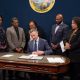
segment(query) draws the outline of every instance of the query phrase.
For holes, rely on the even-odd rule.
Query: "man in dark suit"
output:
[[[26,40],[26,44],[24,50],[26,53],[26,48],[28,44],[28,41],[33,39],[31,37],[29,34],[29,30],[34,29],[38,31],[38,34],[40,38],[42,38],[46,39],[46,37],[45,33],[41,27],[42,26],[39,26],[37,22],[34,20],[30,20],[28,25],[29,27],[28,28],[28,32],[25,28],[24,31],[26,35],[25,36]]]
[[[52,27],[51,40],[51,46],[53,50],[53,53],[58,53],[56,54],[62,53],[60,48],[59,45],[60,41],[64,40],[68,32],[68,26],[67,25],[63,23],[63,15],[61,14],[57,14],[56,17],[56,25],[55,23]]]
[[[28,52],[32,52],[32,54],[42,55],[46,54],[45,55],[47,54],[51,54],[52,52],[52,51],[49,45],[48,44],[48,43],[45,39],[39,38],[38,33],[38,31],[34,29],[31,29],[29,32],[32,39],[32,41],[31,39],[28,43],[28,47],[27,50]]]
[[[44,39],[40,38],[38,35],[38,31],[34,29],[32,29],[29,31],[30,37],[31,35],[32,40],[29,40],[28,45],[27,51],[33,53],[31,54],[40,55],[38,56],[43,55],[47,55],[52,53],[52,50],[48,44],[48,42]],[[37,73],[33,74],[34,73],[29,73],[30,77],[30,80],[37,80],[37,78],[38,76],[38,80],[45,77],[45,75],[42,75]]]

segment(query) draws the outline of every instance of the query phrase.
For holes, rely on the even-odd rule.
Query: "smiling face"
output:
[[[72,19],[72,24],[71,25],[73,30],[78,28],[77,23],[73,20]]]

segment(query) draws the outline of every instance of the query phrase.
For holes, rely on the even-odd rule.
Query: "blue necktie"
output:
[[[34,51],[37,51],[37,41],[35,39],[34,44]]]

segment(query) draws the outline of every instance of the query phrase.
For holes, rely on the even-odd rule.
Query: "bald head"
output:
[[[63,15],[61,14],[57,14],[56,17],[56,23],[59,24],[63,21]]]

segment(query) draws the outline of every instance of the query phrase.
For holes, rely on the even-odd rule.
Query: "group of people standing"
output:
[[[40,29],[36,22],[33,20],[32,19],[29,23],[29,30],[28,32],[24,32],[26,31],[21,27],[19,27],[19,22],[18,18],[14,17],[11,20],[11,26],[7,28],[6,32],[5,30],[4,30],[2,25],[3,21],[3,17],[1,15],[0,18],[0,52],[7,52],[5,51],[20,53],[25,52],[29,53],[28,52],[32,54],[43,55],[49,55],[51,54],[56,55],[54,54],[59,55],[63,55],[69,57],[71,60],[71,64],[72,62],[71,66],[76,66],[74,65],[73,65],[74,61],[77,65],[78,66],[80,66],[80,65],[78,65],[79,61],[80,51],[80,17],[75,17],[72,19],[71,28],[71,30],[63,21],[63,15],[61,14],[57,14],[55,20],[56,20],[56,24],[53,25],[51,31],[50,46],[48,43],[46,39],[44,39],[45,37],[44,31]],[[60,44],[61,41],[65,42],[64,43],[64,47],[66,51],[64,52],[61,51]],[[77,68],[75,71],[76,72]],[[77,80],[79,79],[74,79]]]

